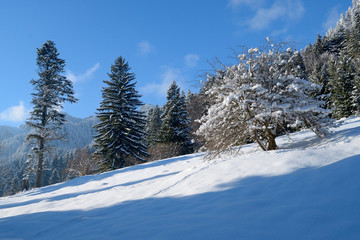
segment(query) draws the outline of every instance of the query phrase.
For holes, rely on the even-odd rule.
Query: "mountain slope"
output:
[[[360,239],[360,148],[360,117],[346,120],[325,139],[319,139],[311,132],[305,131],[291,135],[290,142],[285,137],[278,140],[280,150],[268,152],[259,151],[256,145],[246,145],[236,155],[224,154],[217,159],[205,160],[201,154],[189,155],[135,166],[97,175],[78,178],[67,182],[18,194],[14,196],[0,198],[0,239]]]
[[[83,147],[91,143],[95,134],[93,127],[98,121],[95,117],[91,117],[83,119],[73,117],[69,115],[66,115],[67,122],[65,123],[60,131],[60,134],[65,136],[69,140],[63,141],[58,141],[53,144],[53,146],[65,151],[71,149],[79,147]],[[29,152],[29,147],[25,140],[26,136],[29,132],[30,128],[24,125],[19,128],[4,126],[0,126],[0,144],[1,148],[0,155],[0,162],[9,162],[20,159],[26,158]]]
[[[12,194],[18,190],[26,165],[24,164],[27,159],[31,147],[25,139],[31,129],[27,125],[23,125],[18,128],[5,126],[0,126],[0,196]],[[62,173],[59,181],[73,176],[64,173],[64,168],[66,167],[67,163],[74,155],[76,149],[91,145],[95,131],[93,127],[99,120],[95,117],[90,117],[83,119],[73,117],[69,115],[66,115],[67,122],[62,127],[59,131],[60,135],[66,136],[67,140],[63,141],[55,141],[51,143],[53,148],[51,152],[52,157],[47,160],[44,167],[48,169],[43,175],[43,184],[48,185],[51,175],[56,167],[58,173]],[[33,181],[35,176],[30,176],[30,182]]]

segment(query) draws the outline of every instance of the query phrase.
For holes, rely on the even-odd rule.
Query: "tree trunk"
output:
[[[263,151],[267,151],[267,150],[263,144],[260,140],[259,138],[256,130],[253,131],[255,140]]]
[[[269,127],[270,123],[268,120],[265,124],[266,130],[266,137],[268,141],[267,151],[268,149],[268,151],[272,150],[276,150],[277,149],[277,145],[275,140],[277,131],[279,126],[280,125],[276,124],[276,129],[275,127],[274,134]]]
[[[44,155],[44,140],[45,139],[41,138],[39,144],[39,149],[38,162],[36,176],[36,183],[35,187],[41,187],[42,183],[42,173],[43,169]]]
[[[277,149],[277,145],[275,139],[275,135],[270,132],[270,129],[268,132],[268,146],[267,150],[275,150]]]

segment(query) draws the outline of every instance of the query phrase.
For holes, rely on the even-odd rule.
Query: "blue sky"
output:
[[[45,0],[0,1],[0,75],[1,79],[0,96],[0,125],[18,126],[23,123],[31,110],[31,93],[33,89],[29,81],[37,78],[36,51],[47,39],[55,42],[61,57],[66,61],[66,74],[74,83],[74,87],[79,103],[65,106],[65,111],[73,116],[83,118],[94,114],[101,100],[101,89],[113,62],[119,55],[125,58],[136,75],[137,89],[143,96],[141,100],[146,103],[163,105],[166,100],[166,90],[174,79],[186,93],[188,88],[194,92],[198,91],[198,86],[203,74],[211,69],[209,63],[216,57],[226,64],[234,63],[231,49],[243,45],[253,47],[263,44],[268,35],[273,41],[293,41],[299,49],[316,40],[317,33],[324,35],[329,27],[334,26],[339,18],[351,5],[352,0],[202,0],[121,0],[73,0],[51,1]]]

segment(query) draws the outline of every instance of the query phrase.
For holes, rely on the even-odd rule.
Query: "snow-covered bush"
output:
[[[206,94],[211,103],[206,114],[199,120],[201,125],[197,133],[205,139],[207,147],[211,150],[222,150],[251,141],[257,142],[264,151],[277,149],[275,139],[280,133],[285,133],[288,128],[295,129],[302,127],[308,127],[321,137],[325,135],[327,125],[333,121],[328,117],[329,111],[322,108],[322,102],[310,96],[319,86],[303,78],[302,65],[300,53],[289,48],[285,49],[284,44],[272,44],[268,39],[268,46],[261,50],[257,48],[246,49],[238,57],[239,63],[218,71],[216,75],[208,77],[208,81],[212,81],[211,85]]]

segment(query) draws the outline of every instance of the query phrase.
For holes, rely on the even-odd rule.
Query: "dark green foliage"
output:
[[[317,39],[313,46],[313,50],[316,55],[320,55],[324,53],[325,51],[322,38],[320,34],[318,34],[317,37]]]
[[[359,59],[360,55],[360,33],[353,31],[347,31],[345,37],[345,39],[343,45],[344,51],[347,56],[354,60]]]
[[[158,140],[161,126],[161,111],[158,105],[154,106],[156,107],[150,109],[148,113],[146,127],[147,139],[146,137],[148,146],[150,146],[156,144]]]
[[[167,101],[164,107],[164,111],[161,117],[162,123],[160,131],[159,142],[166,143],[179,143],[183,148],[181,153],[185,154],[193,152],[193,148],[190,135],[190,131],[188,113],[185,108],[186,107],[185,100],[185,95],[183,94],[180,95],[180,89],[174,80],[167,92]]]
[[[333,110],[333,117],[338,119],[344,117],[348,117],[354,115],[359,114],[360,110],[360,95],[359,91],[360,65],[360,1],[353,1],[353,6],[349,8],[345,15],[342,15],[335,28],[329,30],[324,38],[319,35],[315,43],[307,47],[303,53],[303,57],[305,61],[306,70],[310,80],[322,86],[321,90],[316,95],[326,102],[325,107]]]
[[[15,174],[13,178],[9,189],[7,193],[4,194],[7,195],[12,195],[17,193],[21,191],[22,190],[21,187],[21,182],[19,177],[18,174]]]
[[[338,59],[332,62],[331,67],[331,75],[330,79],[331,89],[331,98],[332,104],[331,108],[333,109],[333,115],[335,118],[348,117],[352,115],[354,109],[353,109],[351,97],[354,86],[354,76],[355,72],[356,72],[351,60],[342,54]]]
[[[189,118],[190,122],[191,133],[191,137],[193,140],[194,144],[193,148],[198,150],[202,145],[202,141],[200,137],[195,134],[197,130],[198,130],[200,126],[200,122],[196,121],[199,120],[205,113],[206,115],[206,98],[203,94],[197,93],[191,93],[189,90],[186,96],[186,110],[188,113]]]
[[[102,156],[108,167],[114,169],[127,166],[126,159],[132,156],[141,161],[145,161],[143,157],[148,155],[146,147],[143,143],[146,135],[144,131],[146,122],[145,115],[136,109],[143,104],[139,101],[140,96],[135,89],[135,74],[130,72],[130,68],[127,62],[120,56],[111,67],[111,71],[108,75],[110,79],[103,82],[107,85],[102,90],[102,99],[96,115],[101,122],[94,127],[98,133],[95,137],[96,146],[98,155]]]
[[[325,51],[319,55],[316,49],[315,45],[309,46],[303,51],[302,55],[304,60],[307,77],[307,79],[317,84],[322,87],[314,95],[320,100],[324,101],[324,108],[330,108],[331,103],[330,102],[330,86],[329,79],[330,81],[329,65],[334,56],[329,53]]]
[[[46,41],[40,49],[37,49],[37,65],[39,69],[38,76],[40,77],[36,80],[31,80],[31,83],[34,87],[34,93],[32,93],[33,98],[32,99],[33,109],[26,124],[34,129],[33,133],[32,133],[27,136],[27,140],[34,145],[32,152],[31,161],[37,160],[36,179],[36,187],[40,187],[42,183],[42,178],[43,166],[45,159],[45,153],[49,151],[49,143],[54,140],[61,139],[61,136],[56,136],[56,130],[58,130],[65,121],[65,115],[59,111],[65,102],[75,103],[77,100],[74,96],[74,94],[72,82],[62,75],[64,73],[65,61],[59,58],[59,54],[53,41]]]
[[[342,30],[332,37],[324,37],[323,43],[324,45],[324,50],[325,52],[329,52],[333,54],[339,54],[341,47],[342,46],[345,39],[345,32],[342,28]]]
[[[52,171],[51,177],[50,175],[49,183],[50,185],[52,184],[59,183],[60,181],[60,176],[56,168]]]

